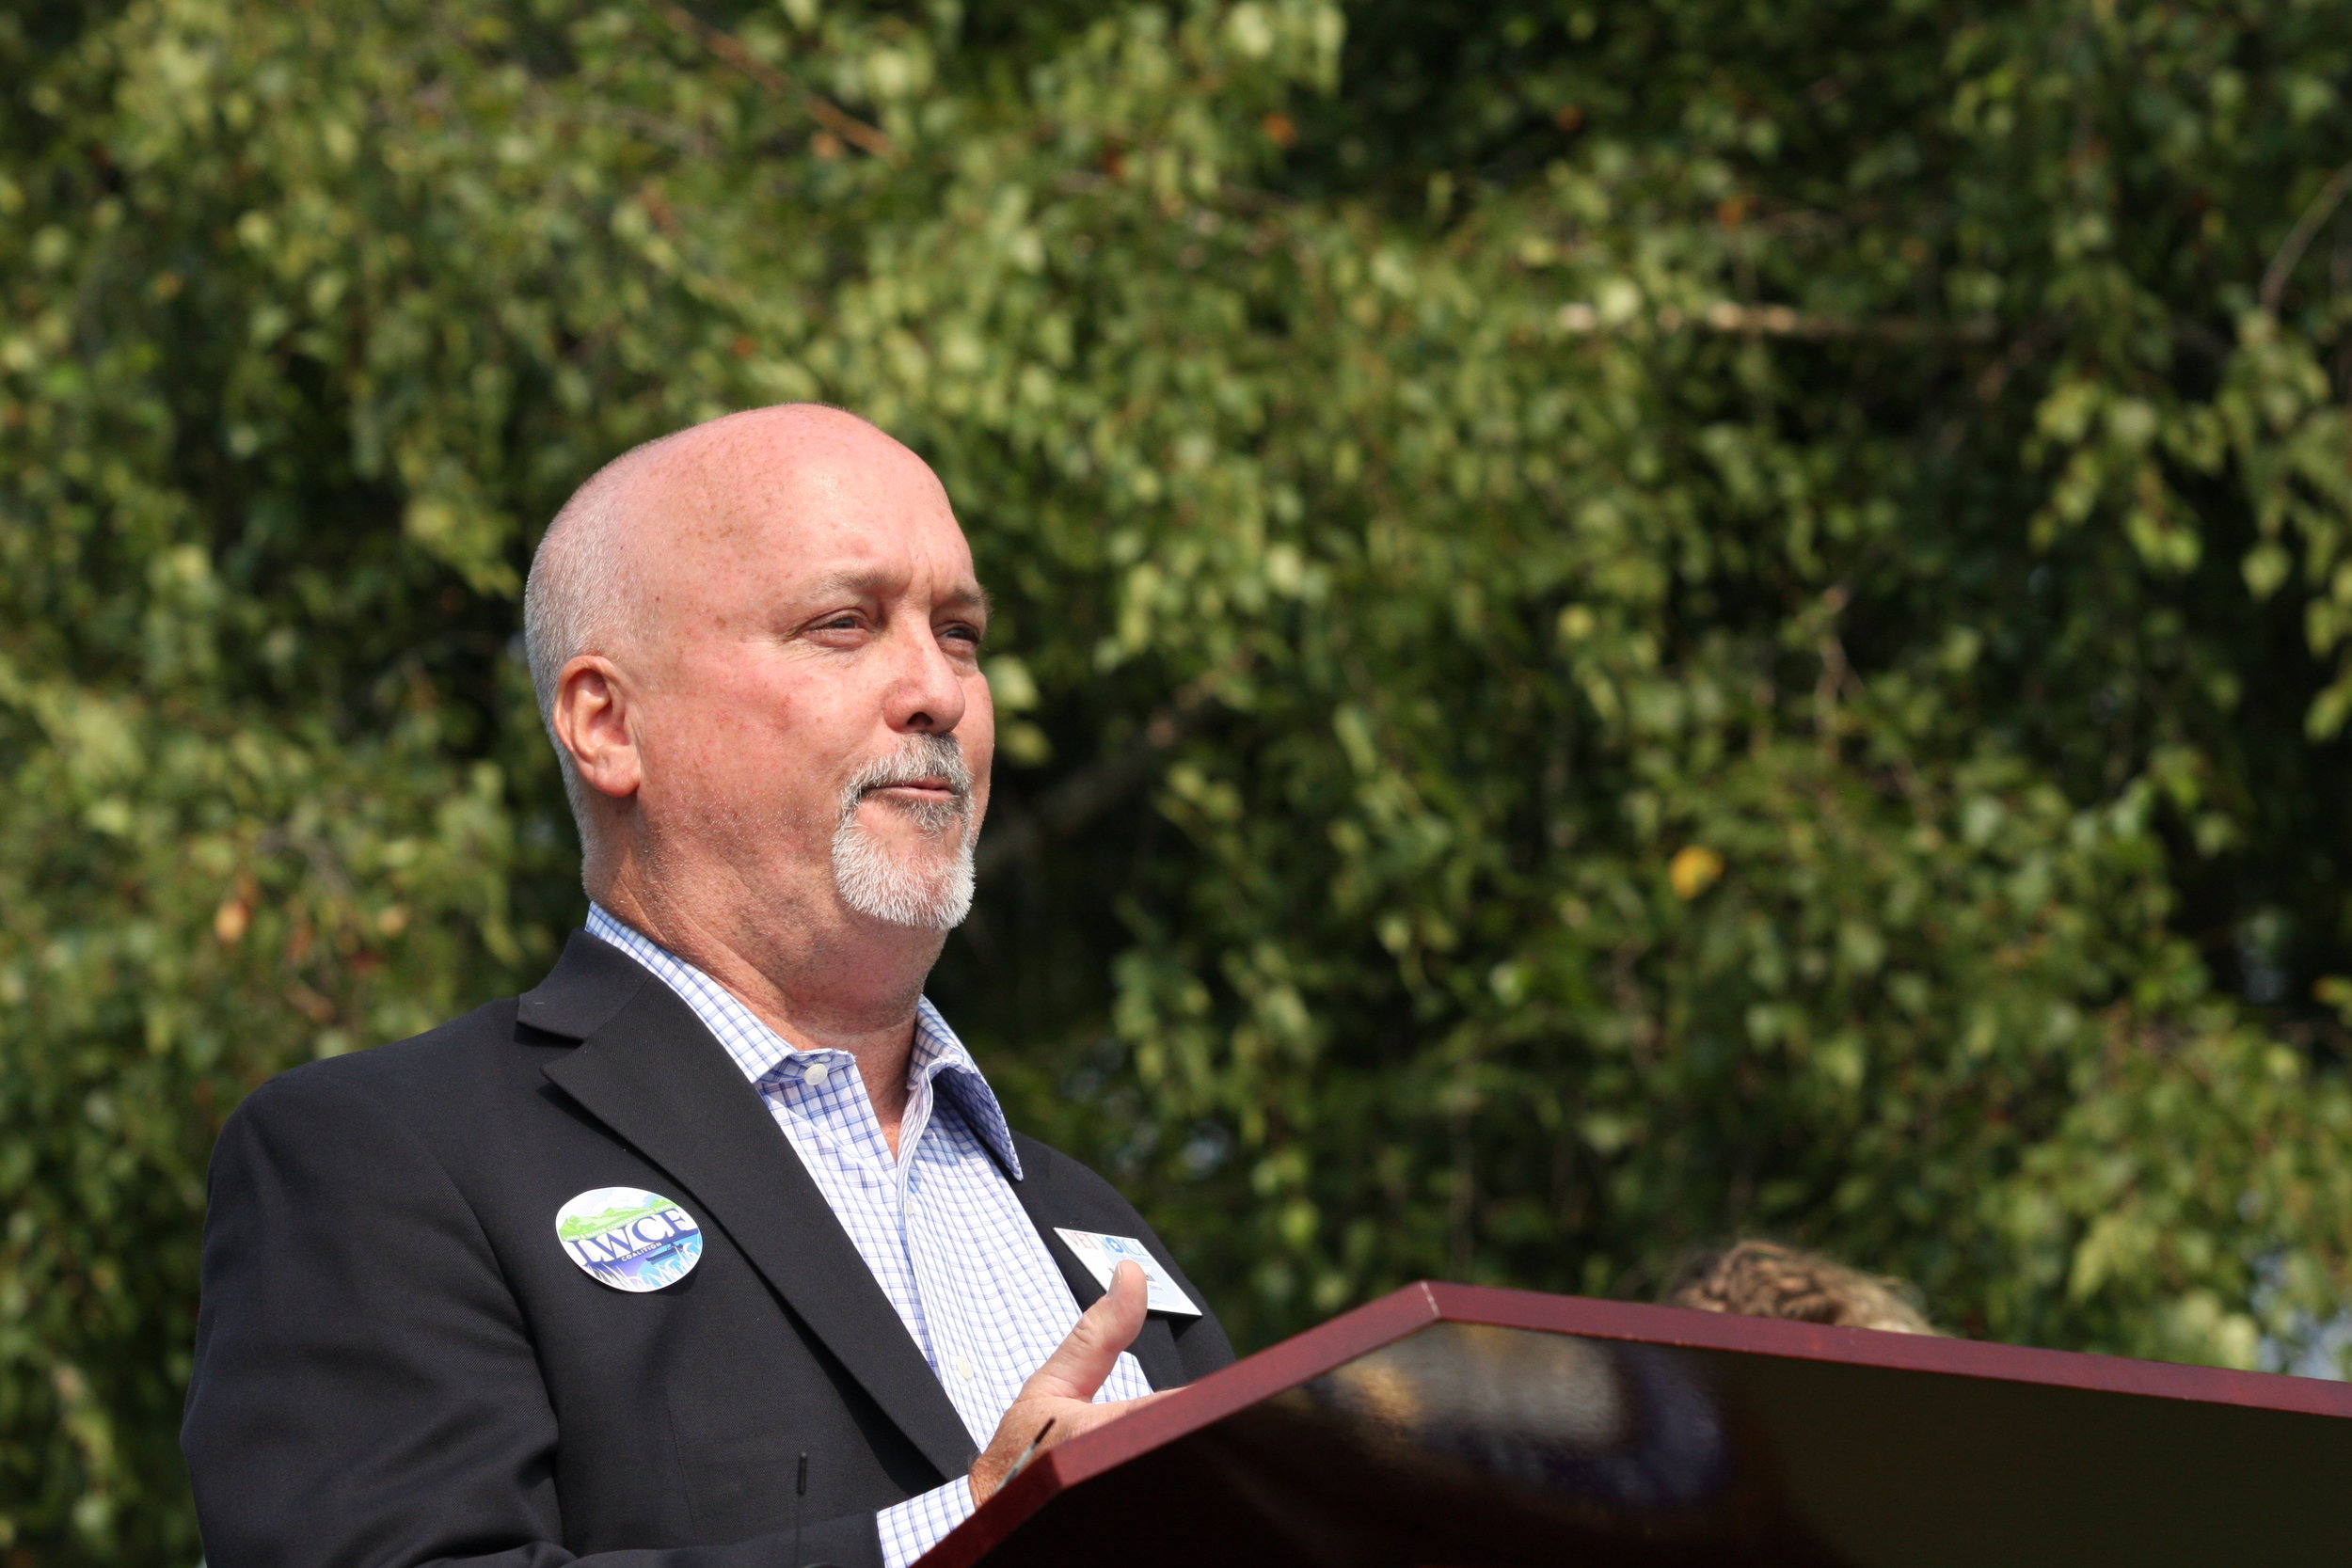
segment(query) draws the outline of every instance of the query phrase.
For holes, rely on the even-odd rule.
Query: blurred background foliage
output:
[[[1916,1278],[1940,1321],[1974,1336],[2233,1364],[2297,1356],[2352,1286],[2345,719],[2352,714],[2352,2],[1921,4],[1918,0],[1055,3],[1051,0],[20,0],[0,9],[0,1533],[15,1563],[194,1560],[175,1441],[209,1142],[237,1097],[288,1063],[395,1037],[533,980],[580,911],[574,847],[517,655],[517,584],[537,531],[573,484],[624,446],[729,407],[814,397],[861,409],[930,456],[956,498],[1004,612],[992,671],[1009,726],[981,904],[935,984],[1025,1123],[1103,1164],[1162,1226],[1251,1345],[1421,1275],[1645,1296],[1688,1246],[1763,1231]]]

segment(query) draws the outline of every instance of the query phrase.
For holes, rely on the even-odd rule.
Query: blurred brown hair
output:
[[[1867,1275],[1816,1253],[1764,1241],[1743,1241],[1730,1247],[1700,1255],[1687,1263],[1662,1299],[1669,1305],[1718,1312],[1918,1334],[1936,1333],[1916,1304],[1912,1287],[1896,1278]]]

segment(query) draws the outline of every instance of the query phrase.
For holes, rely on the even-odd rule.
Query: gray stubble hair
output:
[[[838,823],[831,845],[835,886],[845,905],[872,918],[901,927],[946,931],[961,924],[969,912],[975,894],[977,825],[973,813],[973,780],[960,745],[951,736],[919,733],[907,736],[898,750],[864,767],[842,785]],[[926,836],[936,840],[954,831],[959,838],[952,860],[943,865],[917,865],[897,859],[858,818],[859,809],[870,791],[935,774],[949,784],[950,800],[937,803],[894,804]]]

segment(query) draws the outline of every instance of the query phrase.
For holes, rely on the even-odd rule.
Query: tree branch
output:
[[[904,161],[901,150],[890,135],[850,115],[826,98],[803,87],[757,55],[738,38],[701,21],[673,0],[657,0],[652,8],[674,31],[697,42],[766,90],[797,103],[821,128],[893,165]]]
[[[1947,324],[1907,317],[1850,318],[1817,315],[1779,305],[1748,306],[1720,299],[1692,316],[1671,305],[1659,309],[1651,320],[1660,331],[1674,332],[1689,326],[1728,334],[1804,340],[1869,339],[1907,341],[1944,340],[1978,341],[1992,337],[1997,325],[1989,318]],[[1609,329],[1592,305],[1572,302],[1560,308],[1555,319],[1560,328],[1572,334],[1587,334]]]
[[[2352,188],[2352,163],[2339,169],[2315,195],[2265,269],[2260,287],[2260,307],[2265,314],[2275,318],[2285,285],[2314,237]]]
[[[1054,785],[1032,809],[995,823],[976,850],[976,875],[983,881],[1001,870],[1031,859],[1053,840],[1078,830],[1145,783],[1152,775],[1161,756],[1197,727],[1217,685],[1232,672],[1230,664],[1194,679],[1148,720],[1136,740],[1122,752],[1097,760]]]

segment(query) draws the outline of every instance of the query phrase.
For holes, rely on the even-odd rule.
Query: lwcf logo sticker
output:
[[[633,1292],[656,1291],[683,1278],[700,1260],[704,1242],[699,1225],[681,1206],[661,1195],[628,1187],[605,1187],[581,1192],[560,1208],[555,1218],[556,1238],[571,1259],[593,1278],[614,1289]]]

